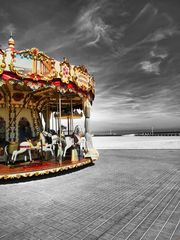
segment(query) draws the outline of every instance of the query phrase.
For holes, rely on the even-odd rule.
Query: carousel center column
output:
[[[85,158],[91,158],[92,162],[94,160],[97,160],[99,156],[99,154],[95,148],[94,148],[91,134],[90,133],[90,115],[91,105],[88,99],[85,99],[83,105],[84,112],[85,118],[85,133],[86,145],[86,149],[87,153],[85,154]]]
[[[86,99],[84,101],[84,107],[83,105],[84,110],[85,120],[85,137],[87,133],[90,134],[90,110],[91,106],[89,101],[90,100]]]

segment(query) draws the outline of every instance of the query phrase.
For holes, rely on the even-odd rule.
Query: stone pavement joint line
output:
[[[100,225],[96,226],[97,227],[92,230],[91,229],[91,233],[93,232],[103,225],[109,222],[109,220],[113,218],[115,216],[126,207],[131,203],[133,202],[134,204],[134,200],[138,198],[139,196],[139,194],[124,206],[117,211],[114,211],[116,212],[112,215],[111,213],[110,217],[103,222],[100,223]],[[141,191],[141,195],[143,192],[143,194],[149,190],[149,189],[153,186],[149,185],[148,186],[142,193]],[[111,225],[110,223],[109,230],[114,224],[114,223],[113,221]],[[94,221],[93,221],[88,225],[87,224],[86,228],[91,225]],[[89,232],[86,236],[83,236],[85,237],[81,239],[85,239],[88,236]],[[107,214],[107,212],[103,213],[106,214]],[[108,212],[111,210],[112,210],[111,208]],[[159,182],[158,180],[156,183]],[[80,230],[78,233],[79,235]],[[68,238],[70,239],[73,237]],[[117,206],[116,204],[115,208]],[[108,230],[107,228],[106,232]],[[116,221],[117,223],[117,218]],[[75,233],[74,235],[76,235]],[[174,176],[173,177],[174,179]]]
[[[118,232],[112,239],[114,239],[119,233],[120,232],[128,225],[129,225],[129,223],[133,221],[135,218],[136,217],[152,202],[159,194],[160,196],[160,193],[165,189],[161,189],[161,191],[159,192],[152,198],[150,202],[149,202],[139,211],[138,212],[125,226],[124,224],[124,227],[119,231]],[[101,226],[107,222],[109,222],[107,221],[111,219],[121,211],[123,210],[121,209],[113,215],[103,223],[102,222]],[[94,231],[98,228],[100,227],[98,225],[97,228],[96,228],[92,231],[90,232],[92,233]],[[109,226],[109,230],[113,225],[114,227],[114,222],[113,224]],[[116,225],[117,223],[117,222],[121,221],[119,220],[120,219],[116,220]],[[83,239],[87,239],[86,238],[88,235],[83,238]],[[165,196],[168,194],[167,192]],[[164,187],[167,188],[167,187],[168,186]],[[126,207],[128,205],[127,203]]]
[[[143,223],[145,219],[146,221],[146,219],[159,205],[165,198],[169,193],[168,191],[163,197],[150,211],[146,216],[145,214],[145,216],[136,228],[134,228],[132,232],[127,236],[125,240],[129,239],[130,237],[133,233],[139,226],[141,223],[142,225],[142,221]],[[117,234],[110,240],[114,240],[125,227],[129,225],[129,223],[133,221],[146,207],[150,204],[152,200],[154,200],[157,195],[160,195],[158,194],[146,205],[146,206],[142,208],[140,212],[136,213],[138,214],[134,216],[121,230],[117,232]],[[169,191],[171,192],[174,187],[173,185],[173,188]],[[180,191],[179,190],[179,188],[178,190],[175,194]],[[161,193],[162,189],[161,191],[159,193]],[[174,198],[174,195],[173,196]]]
[[[179,203],[180,199],[179,162],[180,150],[100,150],[100,160],[95,162],[95,165],[71,173],[50,178],[39,179],[10,184],[0,184],[0,240],[91,240],[155,240],[180,240],[180,221],[179,217],[180,207]]]

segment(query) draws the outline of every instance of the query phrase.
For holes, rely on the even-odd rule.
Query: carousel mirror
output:
[[[32,132],[29,121],[24,117],[22,118],[21,118],[18,125],[19,135],[19,142],[26,141],[27,139],[31,139],[32,137]]]
[[[10,70],[14,72],[19,76],[25,78],[29,78],[37,80],[42,80],[40,79],[47,80],[51,80],[56,74],[55,68],[55,64],[54,60],[46,55],[42,52],[35,48],[31,48],[33,49],[30,49],[19,51],[13,53],[13,60],[10,66]]]
[[[32,69],[32,57],[30,55],[24,56],[23,54],[19,53],[17,53],[15,57],[14,64],[15,69],[22,74],[26,75],[27,74],[31,74],[33,70]]]

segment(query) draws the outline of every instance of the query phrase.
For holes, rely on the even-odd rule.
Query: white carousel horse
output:
[[[85,139],[86,138],[82,137],[82,131],[79,125],[77,125],[74,130],[73,135],[73,137],[67,136],[65,138],[66,145],[63,151],[62,150],[62,145],[60,142],[60,136],[59,138],[58,134],[52,134],[46,131],[42,131],[40,134],[40,139],[42,143],[42,150],[46,152],[46,151],[50,151],[53,157],[54,156],[55,146],[57,143],[58,145],[58,151],[57,155],[58,157],[61,153],[64,158],[66,155],[67,149],[76,144],[77,145],[79,145],[81,150],[83,150],[85,147]],[[51,143],[47,143],[46,137],[47,139],[47,137],[51,138]]]
[[[66,142],[66,146],[63,153],[63,157],[65,157],[67,149],[74,145],[79,145],[81,151],[82,150],[85,148],[85,138],[81,136],[84,134],[82,134],[82,130],[80,126],[78,125],[77,125],[74,130],[73,135],[72,137],[69,136],[65,137]]]
[[[44,131],[40,133],[40,139],[42,143],[42,150],[45,152],[50,151],[53,157],[55,154],[55,150],[56,146],[58,146],[57,157],[61,154],[62,156],[62,149],[60,141],[60,138],[57,133],[56,134],[54,130],[53,133],[47,132],[48,131]],[[49,141],[50,142],[52,143],[47,143],[47,136]]]
[[[65,136],[66,145],[63,153],[63,157],[67,156],[66,155],[67,149],[74,145],[74,138],[73,138],[69,136],[67,136],[66,138]]]
[[[74,133],[74,140],[75,144],[79,145],[81,150],[85,149],[86,142],[86,138],[85,138],[82,130],[80,126],[78,124],[75,128]]]
[[[49,138],[52,138],[52,135],[49,133],[45,131],[44,131],[40,133],[40,142],[38,142],[37,147],[39,150],[40,151],[41,151],[41,147],[42,147],[42,151],[45,152],[50,152],[52,156],[54,156],[53,147],[52,143],[47,143],[46,140],[47,135]]]
[[[48,131],[44,131],[40,134],[40,138],[44,147],[44,150],[42,151],[51,151],[52,149],[53,154],[52,154],[53,156],[56,155],[56,157],[60,156],[60,154],[63,155],[62,147],[62,143],[60,143],[60,137],[55,131],[51,130],[50,129],[51,133],[47,132]],[[49,138],[51,143],[47,143],[46,141],[47,137]],[[56,148],[58,149],[56,154],[55,155]]]
[[[74,140],[74,138],[69,136],[68,136],[66,137],[65,138],[66,142],[66,146],[63,153],[63,157],[65,157],[67,149],[74,145],[75,145]],[[79,145],[81,150],[85,149],[85,141],[86,143],[85,137],[81,137],[77,143],[75,144]]]
[[[14,163],[16,160],[18,155],[28,152],[30,161],[32,161],[31,151],[32,145],[33,144],[29,141],[23,141],[25,142],[21,142],[19,146],[19,150],[14,150],[12,154],[11,161]],[[27,161],[27,157],[25,154],[25,161]]]
[[[58,143],[59,143],[60,139],[60,138],[57,134],[53,134],[55,135],[52,135],[51,139],[52,137],[52,145],[54,145]]]

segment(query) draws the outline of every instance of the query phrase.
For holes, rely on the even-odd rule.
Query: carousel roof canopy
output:
[[[15,49],[15,42],[12,35],[8,41],[8,48],[5,50],[0,49],[0,86],[7,83],[19,85],[19,87],[29,88],[33,91],[40,91],[43,89],[50,88],[56,91],[63,93],[72,93],[77,94],[81,97],[87,97],[91,101],[94,99],[95,87],[94,79],[92,75],[90,75],[87,69],[84,65],[75,66],[70,64],[68,60],[65,58],[60,62],[48,56],[37,48],[26,49],[20,51]]]

